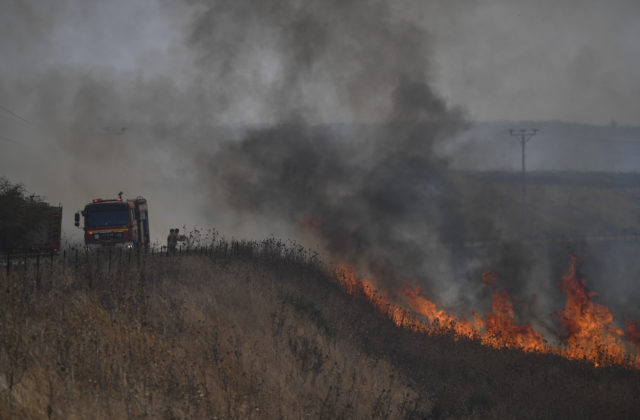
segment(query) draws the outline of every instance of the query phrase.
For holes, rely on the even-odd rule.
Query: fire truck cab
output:
[[[94,199],[89,203],[85,205],[84,210],[75,214],[75,226],[80,227],[80,215],[84,216],[84,241],[87,246],[115,246],[148,250],[150,242],[148,208],[146,198],[138,197],[134,199],[123,199],[120,192],[117,199]]]

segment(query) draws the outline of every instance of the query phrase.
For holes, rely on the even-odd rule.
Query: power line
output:
[[[509,132],[512,137],[516,137],[520,142],[522,147],[522,228],[525,229],[526,225],[526,165],[525,154],[526,144],[531,138],[537,134],[538,130],[534,128],[529,130],[523,129],[515,130],[517,129],[510,129]]]
[[[538,129],[530,129],[532,130],[520,129],[521,130],[510,129],[509,132],[512,137],[516,137],[520,140],[522,147],[522,167],[523,179],[525,175],[525,145],[531,138],[537,134]]]
[[[10,142],[16,144],[21,144],[21,143],[12,139],[8,137],[6,137],[2,135],[0,135],[0,140],[5,140],[3,141]]]
[[[31,122],[24,118],[7,108],[1,105],[0,104],[0,109],[4,111],[14,117],[20,120],[25,123],[30,124],[31,124]]]

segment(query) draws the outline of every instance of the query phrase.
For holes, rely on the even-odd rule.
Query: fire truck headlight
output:
[[[99,233],[95,233],[94,235],[94,239],[98,240],[100,237]]]

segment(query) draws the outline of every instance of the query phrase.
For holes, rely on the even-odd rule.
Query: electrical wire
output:
[[[15,118],[16,118],[25,123],[30,124],[31,124],[31,122],[17,114],[11,110],[1,105],[0,106],[0,110],[2,110],[4,111]]]
[[[10,138],[2,135],[0,135],[0,140],[1,140],[12,143],[17,144],[23,144]]]

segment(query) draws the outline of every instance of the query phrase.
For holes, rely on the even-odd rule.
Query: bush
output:
[[[0,177],[0,251],[5,252],[9,250],[24,248],[29,245],[29,238],[37,230],[49,207],[47,203],[40,197],[36,195],[29,195],[25,189],[21,184],[12,184],[5,178]]]

